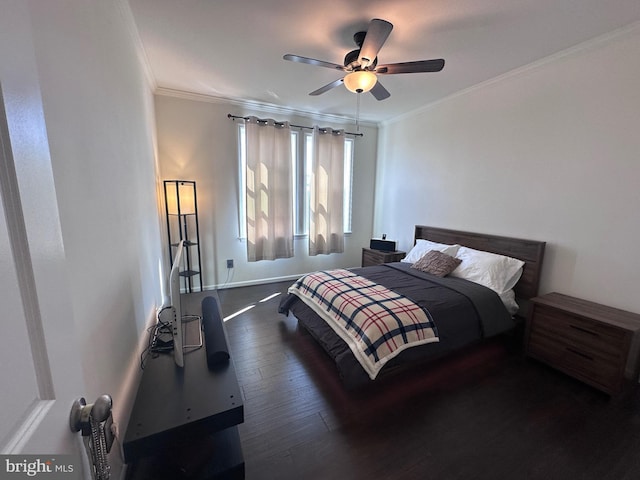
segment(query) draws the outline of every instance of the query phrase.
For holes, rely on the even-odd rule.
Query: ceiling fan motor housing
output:
[[[360,69],[360,65],[358,62],[359,55],[360,53],[360,49],[356,49],[349,52],[345,55],[344,60],[344,64],[345,68],[349,68],[355,70]],[[369,64],[368,70],[373,70],[377,63],[377,57]]]

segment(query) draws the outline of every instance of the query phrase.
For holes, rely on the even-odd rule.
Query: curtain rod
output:
[[[232,120],[239,119],[248,120],[249,117],[238,116],[228,113],[227,117]],[[291,124],[289,126],[296,128],[313,130],[314,127]],[[348,135],[362,137],[364,133],[358,133],[348,132],[344,131],[345,135]],[[275,125],[284,125],[284,122],[277,122],[276,120]],[[267,120],[259,119],[257,120],[261,122],[265,122]]]

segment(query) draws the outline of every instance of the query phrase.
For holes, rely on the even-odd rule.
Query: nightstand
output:
[[[640,315],[557,293],[551,293],[533,299],[525,337],[525,346],[526,354],[611,395],[616,395],[622,392],[627,380],[631,382],[637,382],[640,371]]]
[[[407,252],[401,251],[395,251],[389,252],[367,248],[362,248],[362,267],[382,264],[385,263],[397,262],[404,258]]]

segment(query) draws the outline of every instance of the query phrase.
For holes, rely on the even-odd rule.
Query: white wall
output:
[[[384,230],[401,239],[403,248],[410,248],[414,224],[423,224],[548,241],[540,293],[558,291],[640,313],[638,252],[640,192],[640,93],[640,26],[635,26],[589,43],[450,98],[381,127],[376,193],[375,231]]]
[[[71,352],[81,369],[87,391],[57,392],[58,395],[83,396],[90,402],[104,392],[114,396],[115,418],[124,434],[139,357],[138,342],[161,300],[159,265],[163,254],[156,202],[157,196],[153,101],[151,90],[127,23],[126,2],[105,2],[98,0],[70,0],[63,2],[29,2],[32,43],[30,54],[35,56],[50,151],[67,277],[47,285],[47,295],[70,294],[71,311],[65,313],[73,320],[73,331],[55,331],[52,337],[61,342],[67,337],[76,336],[80,349]],[[59,427],[68,433],[69,402]]]
[[[239,106],[209,98],[184,95],[179,96],[156,95],[156,114],[158,133],[158,153],[162,179],[196,180],[203,265],[203,276],[205,288],[224,285],[236,286],[285,277],[289,278],[318,269],[359,266],[361,261],[361,248],[368,245],[372,230],[373,215],[372,210],[377,138],[377,128],[360,125],[365,136],[356,140],[354,165],[352,234],[346,238],[344,254],[323,255],[308,257],[307,237],[295,239],[295,258],[247,263],[246,242],[238,239],[238,173],[237,124],[227,118],[228,113],[241,116],[254,114],[262,118],[270,117],[301,125],[319,124],[354,131],[355,125],[342,125],[320,120],[282,113],[267,113],[253,112]],[[227,279],[226,259],[233,259],[235,267],[232,275]]]

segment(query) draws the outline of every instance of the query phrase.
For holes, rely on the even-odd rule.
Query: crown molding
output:
[[[264,114],[289,116],[294,115],[329,123],[348,126],[354,124],[355,120],[351,117],[313,112],[265,103],[241,99],[210,95],[162,87],[157,87],[154,92],[156,95],[173,97],[202,102],[229,105]],[[378,128],[378,123],[369,122],[360,120],[359,125],[370,128]]]

